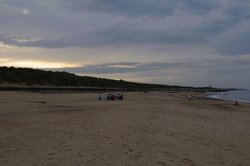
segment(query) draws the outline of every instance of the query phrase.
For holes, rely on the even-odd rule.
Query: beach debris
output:
[[[28,101],[26,102],[33,103],[37,103],[46,104],[48,102],[44,101]]]

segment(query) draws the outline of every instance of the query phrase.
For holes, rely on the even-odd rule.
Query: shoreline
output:
[[[236,102],[236,101],[241,103],[250,104],[250,101],[239,100],[227,99],[217,98],[215,97],[207,96],[208,99],[219,100],[219,101],[223,101]]]
[[[242,99],[242,93],[243,92],[244,94],[244,92],[249,92],[250,91],[245,89],[243,90],[244,89],[240,90],[228,91],[228,93],[224,93],[224,94],[220,92],[218,92],[215,94],[208,94],[206,95],[208,99],[209,98],[220,100],[228,101],[237,102],[235,101],[242,103],[246,103],[250,104],[249,96],[250,95],[249,93],[247,93],[248,96],[246,96],[244,97],[248,99],[246,100]],[[234,94],[234,92],[241,92],[241,93],[237,94]],[[238,95],[240,94],[240,96],[236,96]],[[224,96],[225,95],[227,96]],[[238,98],[240,99],[237,99]]]

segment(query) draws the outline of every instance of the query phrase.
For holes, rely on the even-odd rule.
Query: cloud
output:
[[[34,39],[27,37],[14,37],[0,36],[0,41],[6,44],[21,47],[29,47],[52,48],[62,48],[75,47],[90,48],[113,47],[117,47],[115,48],[130,46],[136,47],[137,46],[147,45],[151,44],[152,46],[157,44],[161,46],[163,45],[167,46],[176,45],[176,47],[179,45],[192,45],[201,44],[205,44],[212,36],[209,37],[197,30],[196,32],[190,32],[189,30],[185,30],[177,32],[171,32],[163,30],[164,31],[144,30],[133,30],[119,29],[114,28],[112,29],[108,29],[95,32],[87,34],[83,33],[84,34],[75,35],[67,38],[53,39],[44,39],[40,40]]]
[[[209,0],[205,1],[195,0],[143,0],[139,1],[129,0],[95,0],[49,1],[22,1],[14,0],[4,1],[0,1],[1,25],[0,43],[21,47],[60,48],[76,47],[87,48],[133,46],[137,46],[146,44],[167,46],[172,45],[178,46],[193,45],[194,50],[197,43],[202,43],[208,47],[214,49],[216,53],[223,55],[241,55],[250,53],[247,43],[249,43],[249,37],[245,34],[249,33],[250,4],[249,1],[243,0],[236,1],[230,0]],[[22,11],[30,11],[25,16]]]
[[[73,11],[83,11],[98,12],[108,14],[117,14],[125,16],[134,17],[147,15],[154,16],[167,16],[172,14],[178,9],[187,11],[193,13],[198,14],[202,14],[210,12],[216,6],[213,1],[209,0],[205,1],[195,0],[188,0],[190,1],[182,0],[174,0],[176,1],[168,0],[143,0],[139,1],[129,0],[87,0],[83,1],[79,0],[72,0],[65,4],[65,6]]]
[[[208,86],[210,85],[222,87],[236,87],[236,85],[241,85],[237,87],[248,87],[249,79],[246,75],[249,75],[249,65],[250,61],[236,60],[226,60],[228,61],[220,60],[212,60],[210,61],[199,60],[186,63],[165,63],[167,62],[160,63],[152,63],[130,62],[107,63],[96,65],[88,65],[81,67],[64,68],[50,69],[48,70],[61,71],[66,71],[72,73],[76,73],[82,75],[90,75],[98,77],[119,78],[132,81],[146,82],[179,85],[202,86]],[[244,79],[244,82],[239,81]]]
[[[89,0],[85,1],[77,0],[73,0],[68,2],[65,6],[71,10],[80,12],[85,11],[102,13],[109,14],[117,14],[129,16],[133,16],[152,15],[168,15],[173,13],[174,12],[174,8],[173,4],[169,1],[155,0],[156,1],[146,0],[139,1],[127,0],[122,0],[118,1],[114,0]]]
[[[250,49],[249,45],[250,41],[250,36],[247,34],[250,34],[250,21],[248,20],[244,21],[243,21],[227,30],[214,37],[211,41],[213,44],[214,49],[215,47],[216,52],[220,53],[224,55],[228,55],[232,56],[235,55],[239,55],[250,54]]]
[[[53,69],[55,70],[66,71],[72,73],[79,73],[84,74],[82,73],[95,74],[105,74],[110,73],[108,74],[119,73],[124,73],[139,72],[150,71],[159,70],[163,70],[176,67],[181,65],[183,64],[177,63],[150,63],[130,62],[120,62],[118,63],[110,63],[98,65],[86,65],[82,67],[63,68]]]
[[[179,44],[197,42],[202,42],[206,39],[199,35],[194,35],[196,34],[182,32],[178,33],[170,33],[167,31],[163,31],[141,30],[136,30],[114,29],[110,29],[106,30],[100,31],[90,34],[81,34],[68,38],[64,38],[52,40],[32,40],[24,42],[21,42],[11,38],[6,38],[2,41],[7,44],[23,47],[31,47],[54,48],[77,47],[85,47],[90,48],[110,46],[116,47],[118,46],[122,46],[148,44]]]
[[[184,44],[212,41],[206,45],[213,47],[224,55],[228,52],[233,52],[241,54],[240,50],[245,50],[244,53],[249,50],[236,47],[230,40],[224,40],[228,36],[220,34],[227,30],[249,17],[249,4],[245,1],[234,2],[232,1],[221,1],[210,0],[206,1],[194,0],[178,0],[174,1],[170,0],[144,0],[140,1],[128,0],[89,0],[81,1],[81,0],[44,2],[36,1],[28,3],[28,1],[23,2],[14,0],[0,2],[12,12],[9,12],[6,9],[0,8],[5,15],[2,20],[7,23],[5,27],[2,23],[1,25],[6,29],[5,36],[0,38],[3,43],[16,46],[23,47],[59,48],[74,47],[87,47],[124,46],[138,44]],[[214,35],[216,39],[225,45],[234,45],[230,51],[219,50],[213,43]],[[18,38],[31,38],[35,40],[23,42],[16,41],[14,35]],[[29,17],[19,15],[25,10],[32,11]],[[238,37],[238,42],[242,44],[248,40]],[[19,21],[19,25],[16,29],[13,22]],[[239,32],[238,36],[244,36],[244,33]],[[9,31],[7,27],[11,27]],[[19,32],[23,32],[21,36]],[[62,13],[59,16],[58,12]],[[32,28],[32,31],[27,30]],[[64,9],[70,9],[69,11]]]

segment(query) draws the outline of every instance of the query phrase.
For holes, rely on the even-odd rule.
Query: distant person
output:
[[[115,95],[115,100],[119,100],[119,94],[115,94],[114,97]]]
[[[188,100],[192,100],[191,94],[190,96],[188,93],[187,98]]]
[[[111,100],[116,100],[116,97],[113,93],[111,96]]]
[[[102,100],[102,96],[100,94],[98,97],[98,100]]]
[[[107,95],[107,100],[110,100],[110,94]]]
[[[123,94],[120,94],[120,100],[123,100],[124,98]]]
[[[239,104],[236,100],[234,104],[235,106],[239,106]]]

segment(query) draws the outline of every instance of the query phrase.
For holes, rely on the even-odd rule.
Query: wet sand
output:
[[[0,166],[38,166],[42,165],[47,166],[90,166],[94,165],[99,166],[164,166],[168,165],[173,166],[203,166],[218,165],[247,166],[250,162],[250,105],[241,103],[240,106],[234,106],[232,102],[207,99],[202,98],[200,94],[192,94],[198,97],[191,101],[186,99],[186,93],[149,92],[124,93],[125,101],[97,101],[98,93],[52,94],[45,94],[22,92],[0,92]]]

